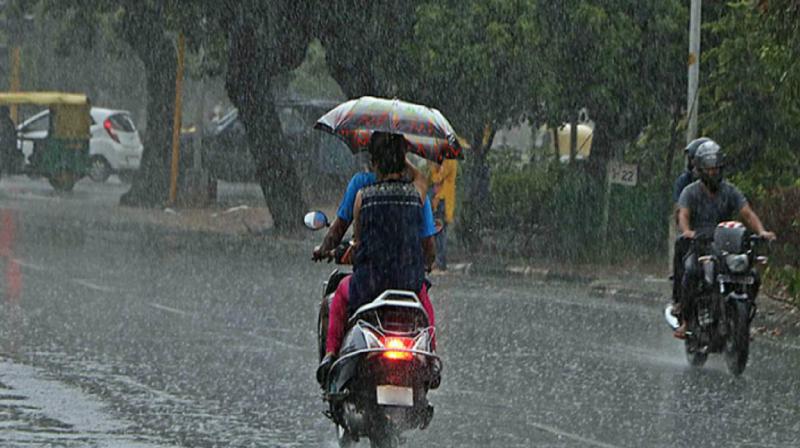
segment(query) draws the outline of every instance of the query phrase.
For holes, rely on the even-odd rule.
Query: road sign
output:
[[[627,186],[636,186],[638,179],[638,165],[621,163],[612,161],[608,163],[608,175],[609,183],[615,184],[619,184]]]

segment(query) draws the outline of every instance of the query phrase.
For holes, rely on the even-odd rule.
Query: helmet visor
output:
[[[695,159],[695,163],[700,169],[719,168],[723,166],[723,161],[721,153],[713,153],[711,154],[706,154],[702,156]]]

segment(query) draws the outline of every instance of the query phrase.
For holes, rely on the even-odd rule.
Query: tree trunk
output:
[[[671,131],[669,144],[667,150],[665,165],[663,187],[663,191],[671,191],[672,183],[672,168],[674,161],[677,143],[680,134],[678,125],[681,115],[681,111],[679,107],[673,107],[673,115],[670,127]]]
[[[256,164],[255,174],[272,217],[275,229],[280,232],[284,232],[295,229],[302,223],[302,217],[308,208],[302,194],[302,187],[291,152],[292,148],[288,144],[282,133],[281,125],[271,92],[261,90],[260,95],[256,95],[258,104],[242,104],[240,109],[247,131],[249,148]]]
[[[233,104],[239,109],[240,117],[246,129],[249,149],[256,164],[255,174],[273,219],[274,229],[279,232],[286,232],[298,228],[302,222],[302,217],[307,207],[302,195],[301,184],[288,146],[283,136],[280,121],[274,106],[273,83],[277,75],[292,68],[288,64],[277,67],[270,63],[273,54],[259,46],[258,34],[255,27],[244,18],[240,19],[231,31],[226,89]]]
[[[163,18],[154,10],[145,8],[137,13],[126,12],[128,19],[120,21],[124,24],[120,32],[123,38],[133,49],[144,65],[146,76],[147,100],[147,125],[143,143],[143,152],[140,168],[129,191],[120,198],[120,205],[157,207],[163,205],[168,198],[169,176],[169,165],[171,150],[171,137],[173,118],[176,74],[175,69],[176,51],[172,41],[165,33]]]
[[[483,130],[475,133],[481,137],[473,139],[472,149],[468,154],[468,158],[464,167],[464,173],[467,189],[466,195],[463,196],[458,235],[468,252],[477,252],[481,247],[483,232],[486,226],[486,221],[491,211],[490,184],[491,177],[490,168],[487,162],[487,156],[496,132],[492,129],[487,136]]]
[[[553,141],[555,160],[556,163],[560,162],[560,150],[558,136],[558,127],[556,124],[556,127],[552,128],[552,133],[551,131]]]

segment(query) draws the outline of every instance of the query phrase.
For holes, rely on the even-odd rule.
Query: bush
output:
[[[666,246],[668,235],[668,223],[671,207],[671,192],[665,194],[659,184],[652,183],[628,187],[613,185],[611,191],[609,221],[608,247],[611,261],[619,261],[631,258],[647,258],[660,253],[666,253]]]
[[[753,199],[754,207],[761,218],[765,227],[775,232],[779,238],[771,245],[770,266],[765,275],[765,284],[773,293],[795,301],[800,304],[800,186],[796,186],[764,192]]]
[[[519,169],[511,167],[494,167],[491,185],[493,209],[488,227],[498,250],[512,256],[543,257],[565,261],[595,261],[602,260],[617,261],[648,257],[665,252],[671,196],[663,192],[661,186],[654,183],[628,187],[612,185],[607,236],[602,234],[602,219],[605,196],[605,180],[589,173],[585,164],[569,166],[555,163],[550,165],[529,165]]]
[[[603,246],[600,233],[600,226],[602,218],[603,179],[595,179],[586,170],[565,166],[556,166],[554,184],[550,195],[545,200],[545,213],[543,217],[543,228],[547,230],[549,235],[545,249],[547,255],[574,261],[587,261],[596,258]]]
[[[772,246],[772,258],[781,264],[789,265],[800,269],[800,187],[789,187],[791,188],[776,189],[753,199],[754,207],[761,218],[765,227],[778,235],[778,239]]]
[[[542,227],[545,204],[555,183],[553,173],[544,166],[528,165],[520,168],[509,164],[498,164],[497,160],[492,160],[493,164],[490,189],[492,209],[486,224],[496,248],[513,256],[530,257],[535,250],[534,245]]]

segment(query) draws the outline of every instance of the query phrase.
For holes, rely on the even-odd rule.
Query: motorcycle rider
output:
[[[679,207],[678,202],[680,195],[685,187],[694,182],[697,178],[694,162],[695,157],[698,147],[711,139],[706,137],[701,137],[691,141],[685,148],[684,151],[686,158],[686,169],[676,178],[673,189],[673,196],[675,220],[677,224]],[[680,300],[681,286],[681,281],[683,273],[683,260],[690,247],[689,240],[682,238],[677,238],[674,244],[673,269],[673,283],[672,292],[673,314],[679,316],[681,312],[682,301]]]
[[[693,182],[698,178],[695,167],[695,159],[697,150],[702,144],[712,140],[707,137],[701,137],[691,141],[685,148],[684,152],[686,159],[686,168],[676,179],[673,188],[673,201],[676,205],[676,220],[678,208],[677,206],[680,195],[684,188]]]
[[[776,239],[775,233],[766,230],[742,193],[733,185],[723,179],[724,155],[717,143],[710,140],[698,146],[695,159],[699,180],[692,183],[683,190],[678,201],[678,226],[683,238],[691,240],[695,237],[697,230],[712,229],[720,222],[731,220],[737,212],[749,229],[761,237],[770,240]],[[686,337],[687,323],[686,312],[690,307],[694,294],[693,287],[701,275],[697,260],[698,255],[690,250],[684,261],[684,271],[682,277],[682,289],[681,298],[684,303],[681,324],[673,333],[676,338],[682,339]],[[756,284],[753,290],[757,290]]]
[[[404,289],[416,292],[430,319],[430,324],[434,327],[434,316],[424,281],[425,270],[429,270],[435,256],[434,229],[428,201],[424,201],[427,185],[426,178],[415,169],[411,169],[405,158],[405,143],[402,135],[374,132],[369,147],[375,182],[357,190],[353,202],[352,214],[354,223],[353,274],[343,279],[338,286],[331,304],[326,342],[326,353],[317,370],[317,380],[323,384],[341,343],[347,316],[387,289]],[[324,259],[332,247],[336,246],[349,225],[340,206],[337,218],[325,238],[323,244],[314,251],[314,260]],[[404,177],[409,172],[413,175],[413,181]],[[348,194],[341,205],[347,206]],[[348,189],[349,194],[355,180],[355,176]]]

